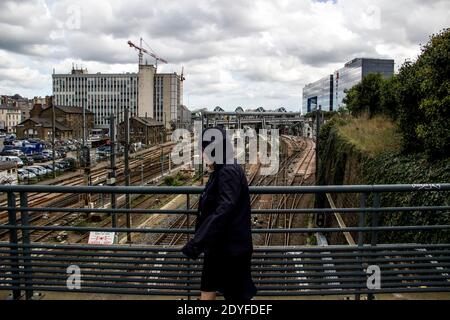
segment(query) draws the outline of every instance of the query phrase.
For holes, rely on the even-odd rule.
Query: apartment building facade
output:
[[[22,110],[17,107],[9,105],[0,105],[0,131],[7,133],[12,134],[16,133],[16,127],[22,120]]]

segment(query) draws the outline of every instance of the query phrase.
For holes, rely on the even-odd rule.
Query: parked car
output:
[[[52,150],[43,150],[42,153],[42,155],[46,157],[47,159],[47,161],[52,160],[53,160],[53,154]],[[57,154],[55,154],[55,157],[57,157]]]
[[[23,155],[24,156],[19,156],[19,157],[23,162],[25,166],[29,166],[34,164],[34,160],[30,157]]]
[[[52,173],[52,170],[46,168],[42,166],[38,166],[40,165],[36,166],[32,166],[35,167],[38,169],[43,171],[45,175],[48,175]]]
[[[64,150],[66,149],[61,149],[63,148],[57,150],[57,151],[60,156],[60,158],[66,158],[67,154],[68,153]]]
[[[32,180],[37,178],[37,175],[34,173],[25,169],[18,169],[18,177],[19,181],[25,181]]]
[[[41,154],[35,154],[37,155],[33,155],[32,158],[35,162],[44,162],[48,160],[49,159],[45,156]]]
[[[45,172],[36,168],[37,167],[28,167],[24,169],[34,174],[38,177],[40,177],[45,176]]]
[[[66,170],[65,169],[64,165],[60,164],[62,163],[56,162],[55,161],[55,166],[61,170],[62,171]]]
[[[44,167],[46,169],[50,170],[50,172],[53,172],[53,164],[45,164],[40,167]],[[55,166],[56,170],[54,171],[58,172],[62,171],[60,167],[58,167],[55,163]]]
[[[22,168],[24,165],[23,161],[18,157],[16,156],[0,156],[0,161],[8,161],[15,162],[17,165],[17,167]]]
[[[1,153],[2,156],[14,156],[19,157],[23,155],[24,155],[22,151],[18,149],[6,149],[8,150],[3,150]]]
[[[71,165],[70,163],[63,160],[64,161],[61,161],[57,162],[61,165],[62,165],[64,170],[68,170],[71,169]]]

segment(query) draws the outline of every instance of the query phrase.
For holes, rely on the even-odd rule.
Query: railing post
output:
[[[360,196],[360,208],[363,210],[359,212],[359,220],[358,227],[362,229],[365,225],[366,217],[366,213],[364,210],[366,206],[367,197],[367,193],[362,193]],[[364,246],[364,232],[359,230],[358,235],[358,241],[357,246],[358,244],[358,251],[360,255],[363,251],[359,249]],[[361,256],[360,257],[359,255],[358,260],[360,260],[361,265],[361,269],[364,270],[364,268],[362,264],[363,260]],[[360,295],[359,293],[355,295],[355,300],[360,300]]]
[[[379,212],[378,212],[373,211],[371,217],[371,227],[374,228],[378,227],[379,223]],[[373,230],[371,233],[371,247],[376,247],[377,243],[377,241],[378,231]],[[380,208],[380,197],[379,193],[375,193],[374,195],[373,204],[373,208]],[[369,294],[368,295],[368,300],[373,300],[375,296],[371,293]],[[372,259],[372,255],[370,255],[370,259]],[[371,250],[371,253],[373,253],[373,250]]]
[[[14,247],[10,247],[11,251],[11,268],[18,271],[11,271],[11,280],[16,284],[12,283],[12,287],[16,286],[18,288],[12,290],[12,298],[15,300],[19,300],[21,295],[20,284],[19,262],[18,257],[19,259],[18,250],[19,252],[18,243],[17,229],[10,229],[9,233],[10,237],[10,244],[15,246]],[[8,192],[7,196],[8,208],[8,224],[11,226],[17,226],[16,215],[16,198],[14,192]]]
[[[379,221],[379,212],[373,212],[372,215],[371,224],[372,228],[374,228],[378,227]],[[373,204],[373,208],[380,208],[380,197],[379,193],[375,193],[374,196]],[[377,244],[377,239],[378,231],[372,231],[371,236],[371,246],[376,246]]]
[[[23,250],[23,254],[24,260],[24,281],[26,289],[25,290],[25,296],[27,300],[31,300],[33,296],[32,279],[32,270],[31,251],[30,247],[27,246],[30,245],[30,234],[29,230],[22,229],[22,244],[24,245]],[[21,218],[21,225],[27,227],[29,226],[29,212],[22,209],[28,207],[28,200],[27,193],[22,192],[20,194],[20,198]]]
[[[188,277],[187,281],[188,291],[188,300],[191,300],[191,294],[190,296],[191,291],[190,287],[191,281],[191,276],[190,278],[191,273],[190,266],[192,266],[188,263],[187,265],[188,271]],[[190,195],[188,192],[186,195],[186,210],[190,210]],[[190,225],[190,214],[191,213],[187,212],[186,224],[186,228],[189,229]],[[187,240],[189,241],[191,237],[189,232],[188,234],[187,232]],[[187,260],[188,261],[189,263],[189,260]]]

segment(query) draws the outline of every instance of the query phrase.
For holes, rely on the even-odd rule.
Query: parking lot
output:
[[[0,161],[16,163],[17,168],[17,179],[19,184],[31,184],[53,178],[67,172],[76,170],[79,165],[79,158],[81,145],[80,141],[73,140],[59,141],[55,144],[55,151],[53,152],[51,145],[47,142],[36,139],[25,139],[19,140],[12,136],[8,136],[5,138],[0,139]]]

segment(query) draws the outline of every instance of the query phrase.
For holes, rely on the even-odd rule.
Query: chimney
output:
[[[30,118],[37,117],[39,117],[43,109],[43,107],[41,103],[35,103],[33,106],[32,110],[30,112]]]

